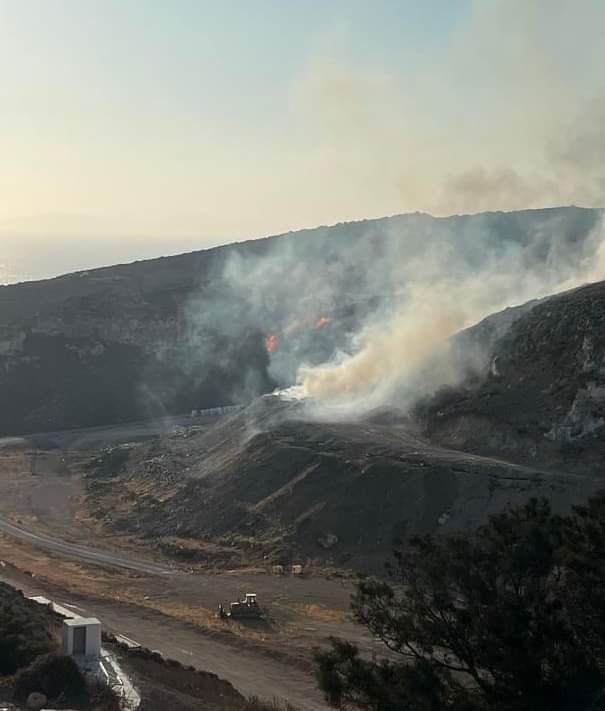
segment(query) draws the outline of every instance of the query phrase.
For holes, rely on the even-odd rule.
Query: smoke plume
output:
[[[495,252],[484,251],[486,245],[477,244],[475,253],[456,253],[456,243],[437,251],[431,250],[415,259],[393,265],[405,286],[392,315],[387,318],[371,318],[358,335],[356,351],[338,354],[334,359],[317,367],[300,367],[297,385],[286,393],[290,396],[305,397],[331,404],[340,417],[348,413],[359,414],[378,406],[388,404],[407,405],[412,399],[429,393],[441,385],[456,383],[474,367],[486,365],[476,352],[450,357],[450,337],[494,312],[605,277],[605,243],[603,229],[599,223],[582,242],[566,241],[556,234],[550,236],[538,229],[524,245],[512,242],[499,246]],[[430,361],[430,374],[425,366]]]
[[[456,383],[469,372],[484,369],[487,351],[457,343],[453,352],[451,336],[494,312],[605,277],[605,251],[601,211],[574,207],[436,218],[421,213],[321,228],[225,248],[204,275],[202,284],[188,304],[180,351],[169,356],[189,378],[199,381],[192,408],[247,401],[276,388],[284,397],[303,398],[315,403],[318,417],[330,409],[337,417],[349,417],[382,405],[407,406],[410,402],[444,384]],[[511,314],[504,314],[499,321],[508,325]]]
[[[605,4],[597,0],[475,0],[444,42],[425,53],[432,61],[415,61],[414,56],[394,69],[390,62],[359,63],[357,48],[348,45],[346,38],[327,37],[322,48],[310,60],[292,97],[292,111],[311,140],[309,147],[323,177],[313,201],[316,205],[328,200],[342,206],[354,195],[365,194],[358,204],[366,215],[421,210],[440,215],[489,210],[513,210],[565,204],[604,206],[605,200],[605,81],[601,68],[605,62],[605,46],[601,38],[605,17]],[[346,214],[358,214],[353,204]]]

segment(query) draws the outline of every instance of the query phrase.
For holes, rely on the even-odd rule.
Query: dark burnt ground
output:
[[[489,331],[478,340],[492,344],[482,371],[460,387],[445,390],[418,406],[413,421],[384,412],[363,422],[333,423],[307,421],[301,406],[270,397],[261,398],[245,410],[205,431],[189,430],[123,451],[103,454],[93,464],[87,480],[89,506],[109,527],[122,529],[152,541],[161,551],[192,563],[230,567],[252,564],[285,564],[304,559],[342,567],[376,569],[407,533],[469,529],[504,507],[524,502],[530,496],[546,496],[562,511],[603,487],[602,470],[605,444],[605,282],[583,287],[489,319],[463,336],[459,355],[481,329]]]
[[[89,506],[108,526],[137,534],[166,552],[193,563],[231,567],[250,564],[285,564],[305,560],[342,567],[381,569],[382,563],[407,533],[467,529],[484,520],[489,514],[533,496],[548,496],[559,510],[583,499],[600,486],[598,481],[437,447],[402,424],[357,423],[337,424],[306,422],[297,410],[275,398],[264,398],[246,411],[231,418],[207,432],[186,432],[127,450],[127,462],[109,451],[94,462],[87,481]]]

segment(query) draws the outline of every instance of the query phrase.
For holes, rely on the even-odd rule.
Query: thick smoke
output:
[[[494,252],[481,254],[486,245],[477,244],[475,254],[457,253],[455,244],[437,252],[433,250],[408,262],[393,265],[406,284],[405,292],[393,316],[385,320],[371,321],[365,325],[360,336],[357,350],[314,368],[300,367],[297,385],[287,393],[292,396],[307,397],[332,404],[340,417],[348,412],[358,414],[383,404],[409,404],[411,399],[427,394],[441,385],[456,383],[474,367],[486,365],[476,352],[450,357],[450,338],[459,331],[472,325],[492,313],[589,282],[605,278],[605,234],[600,223],[588,235],[584,241],[567,241],[555,233],[550,235],[539,228],[525,244],[505,243]],[[427,373],[427,361],[432,372]]]
[[[311,57],[292,90],[284,113],[289,119],[288,145],[296,145],[292,168],[279,171],[279,189],[253,191],[263,214],[286,215],[290,224],[333,219],[334,214],[361,215],[423,210],[436,214],[532,208],[563,204],[605,206],[605,45],[602,41],[605,5],[601,0],[473,0],[441,46],[427,48],[432,61],[367,61],[367,54],[341,45],[330,35]],[[332,407],[340,417],[385,404],[403,405],[442,384],[457,382],[468,370],[485,367],[485,352],[452,350],[452,335],[491,313],[605,276],[605,248],[595,212],[572,210],[493,214],[437,220],[421,213],[304,232],[234,249],[216,268],[189,305],[184,369],[193,374],[216,362],[228,383],[232,400],[246,401],[274,385],[292,397],[304,396]],[[234,345],[216,349],[216,342]],[[260,173],[253,185],[262,185]]]
[[[233,391],[231,400],[245,402],[266,391],[268,381],[275,387],[293,384],[301,362],[319,363],[333,356],[334,339],[341,344],[347,342],[342,330],[353,333],[359,324],[351,313],[343,315],[338,312],[338,304],[346,303],[350,311],[363,310],[369,298],[381,293],[383,287],[362,275],[368,245],[354,237],[357,227],[343,230],[351,239],[348,248],[332,248],[326,240],[329,230],[318,230],[235,246],[213,270],[208,280],[190,301],[187,308],[187,341],[191,346],[182,366],[192,372],[217,359],[228,368],[231,354],[214,348],[216,340],[231,344],[255,343],[256,362],[241,363],[245,374]],[[349,297],[357,286],[359,290],[352,301]],[[264,356],[266,363],[259,362]]]
[[[226,248],[207,274],[187,310],[185,342],[187,347],[180,355],[183,370],[194,376],[207,377],[209,364],[225,376],[220,384],[214,374],[200,391],[199,408],[210,385],[221,384],[211,404],[217,404],[221,393],[233,402],[248,402],[256,396],[277,388],[283,395],[321,403],[321,416],[327,409],[339,417],[360,414],[380,405],[406,406],[414,398],[446,383],[455,383],[469,371],[484,368],[486,353],[474,346],[452,354],[450,336],[496,311],[605,277],[605,250],[600,211],[569,208],[511,213],[493,213],[447,218],[415,214],[324,228]]]

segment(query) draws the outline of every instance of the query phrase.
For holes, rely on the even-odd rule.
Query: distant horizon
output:
[[[175,251],[156,253],[139,256],[135,254],[128,258],[107,262],[87,263],[72,269],[50,272],[45,275],[28,275],[22,272],[10,272],[7,264],[0,259],[0,286],[8,286],[17,284],[48,280],[88,271],[92,271],[165,258],[176,257],[233,245],[324,229],[329,229],[344,225],[351,225],[386,220],[415,215],[421,215],[437,220],[443,220],[491,214],[500,214],[575,209],[593,211],[605,211],[605,207],[570,204],[563,204],[508,210],[488,210],[440,215],[436,215],[421,210],[339,221],[334,223],[302,227],[268,234],[244,236],[227,241],[220,240],[215,243],[198,246],[191,244]],[[14,237],[19,238],[25,236],[35,240],[50,240],[63,239],[68,241],[74,237],[59,234],[14,233]],[[142,241],[155,240],[145,235],[112,235],[110,239],[124,239]],[[8,238],[0,224],[0,240]],[[194,235],[184,239],[197,239]],[[103,239],[103,235],[98,235],[98,239]]]
[[[123,0],[84,2],[80,0],[3,0],[0,4],[0,262],[3,276],[37,278],[94,265],[201,249],[242,239],[417,211],[436,216],[539,208],[547,204],[605,204],[605,61],[605,4],[600,0],[380,0],[303,0],[297,4],[272,0],[173,0],[169,3]],[[62,256],[44,241],[61,241]]]

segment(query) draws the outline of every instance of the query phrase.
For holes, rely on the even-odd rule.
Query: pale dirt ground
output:
[[[60,530],[72,524],[77,511],[82,502],[83,494],[80,472],[85,457],[81,453],[72,454],[62,452],[58,450],[47,452],[22,448],[14,449],[0,448],[0,512],[7,517],[29,523],[39,522],[50,528]]]
[[[349,618],[350,581],[339,579],[283,577],[242,571],[220,574],[188,574],[180,569],[165,578],[68,560],[0,533],[0,577],[44,595],[72,602],[100,617],[111,628],[189,664],[223,675],[244,693],[286,697],[306,710],[324,707],[313,678],[313,649],[325,645],[330,635],[354,638],[367,653],[380,653],[380,646]],[[134,542],[117,536],[106,536],[99,526],[88,518],[83,507],[82,467],[88,455],[83,452],[39,451],[5,447],[0,450],[0,515],[28,528],[79,543],[137,554],[142,561],[148,556]],[[225,604],[250,591],[256,592],[267,613],[267,622],[246,624],[226,623],[214,617],[219,602]]]
[[[158,651],[167,657],[206,671],[210,671],[231,682],[241,693],[267,699],[276,698],[289,701],[302,711],[323,711],[327,708],[316,686],[312,668],[303,664],[294,664],[290,658],[280,655],[278,650],[263,650],[236,638],[232,640],[211,634],[193,626],[155,611],[123,602],[97,598],[67,592],[44,581],[24,574],[5,563],[4,567],[0,566],[0,580],[11,583],[30,595],[43,595],[73,608],[81,615],[99,617],[106,631],[124,635],[151,649]]]

